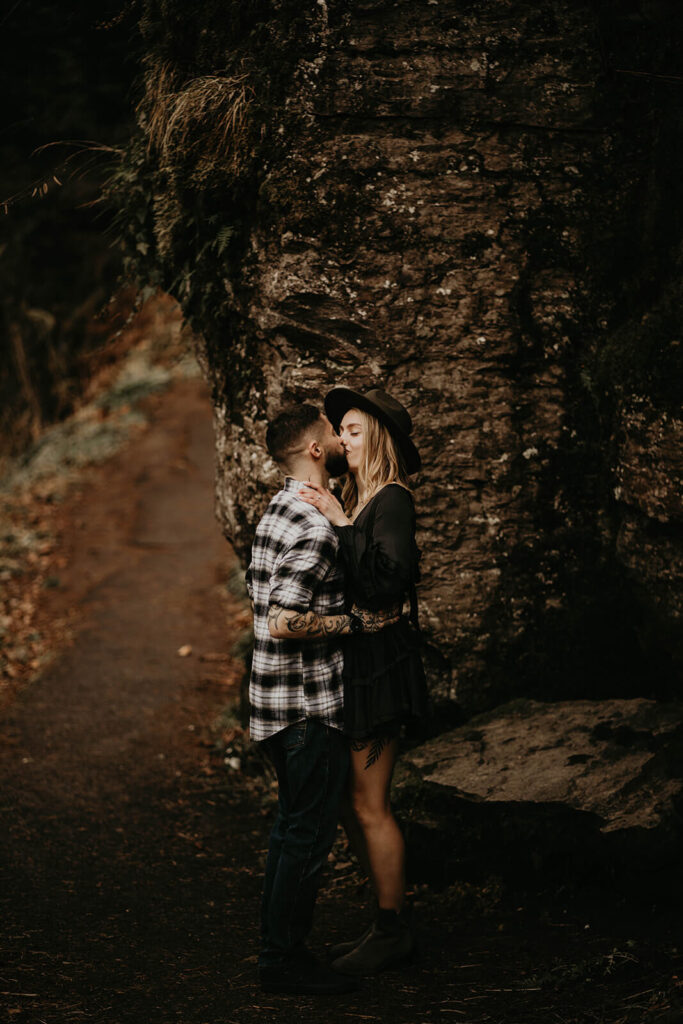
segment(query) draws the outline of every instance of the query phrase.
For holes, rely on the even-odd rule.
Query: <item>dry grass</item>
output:
[[[210,75],[193,79],[180,86],[175,72],[168,64],[148,73],[145,106],[149,150],[157,152],[166,166],[171,167],[190,161],[196,166],[195,176],[203,177],[206,172],[217,166],[224,172],[237,173],[248,150],[250,133],[249,112],[254,96],[246,73],[232,76]]]

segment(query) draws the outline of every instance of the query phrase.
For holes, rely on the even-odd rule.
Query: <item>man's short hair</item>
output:
[[[305,433],[322,419],[321,411],[309,404],[299,404],[283,408],[277,416],[269,422],[266,434],[266,445],[269,453],[274,460],[281,464],[286,464],[290,455],[298,448]]]

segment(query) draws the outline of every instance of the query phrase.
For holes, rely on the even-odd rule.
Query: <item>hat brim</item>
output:
[[[421,470],[422,462],[419,452],[409,435],[402,430],[391,417],[386,414],[383,409],[360,393],[345,387],[335,387],[325,396],[324,405],[326,415],[337,431],[343,417],[349,409],[357,408],[373,416],[386,426],[399,446],[405,462],[407,473],[412,474]]]

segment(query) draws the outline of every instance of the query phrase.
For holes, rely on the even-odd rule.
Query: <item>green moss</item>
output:
[[[141,286],[161,287],[178,299],[189,325],[207,338],[207,345],[224,347],[240,335],[231,282],[237,282],[253,222],[265,203],[289,209],[295,207],[296,195],[269,196],[261,190],[270,166],[281,164],[301,113],[285,109],[287,90],[302,50],[316,47],[311,28],[320,21],[318,9],[302,13],[293,0],[255,0],[185,4],[177,0],[145,0],[140,26],[146,43],[145,95],[140,106],[139,128],[110,182],[109,198],[118,211],[117,224],[126,275]]]

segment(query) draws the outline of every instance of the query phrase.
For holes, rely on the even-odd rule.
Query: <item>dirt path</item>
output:
[[[201,870],[210,853],[202,851],[203,818],[213,813],[241,829],[239,799],[223,793],[221,809],[195,797],[204,793],[210,770],[207,728],[230,696],[231,687],[220,680],[226,663],[200,657],[228,652],[232,641],[221,594],[232,556],[213,519],[213,442],[207,398],[195,381],[183,381],[155,403],[152,428],[105,467],[91,472],[87,488],[71,502],[72,532],[64,537],[69,557],[58,592],[50,597],[56,613],[76,600],[79,620],[74,644],[18,698],[3,718],[0,766],[3,950],[7,958],[0,1001],[11,1020],[176,1020],[182,1004],[168,995],[181,978],[208,971],[224,954],[226,886],[242,885],[242,872],[228,868],[235,851],[213,850],[211,871]],[[244,955],[244,935],[228,938]],[[189,658],[176,654],[183,644],[193,647]],[[223,1005],[225,982],[213,994]]]
[[[649,951],[652,935],[630,919],[626,909],[590,916],[584,905],[525,903],[487,883],[418,894],[416,913],[423,955],[411,968],[376,978],[358,995],[327,1001],[262,996],[256,985],[258,894],[272,800],[245,775],[227,770],[213,748],[212,722],[235,692],[235,672],[225,657],[237,633],[236,606],[224,597],[232,557],[213,520],[213,449],[208,401],[197,381],[181,381],[152,401],[151,428],[106,466],[90,471],[81,493],[70,500],[62,542],[67,561],[58,589],[49,596],[55,616],[74,605],[79,609],[75,641],[3,714],[0,725],[1,1020],[30,1024],[84,1021],[111,1024],[254,1024],[265,1021],[507,1022],[651,1021],[670,999],[677,952],[665,936]],[[318,947],[361,930],[365,922],[357,877],[341,852],[321,892],[313,942]],[[181,645],[192,645],[190,657],[177,656]]]

